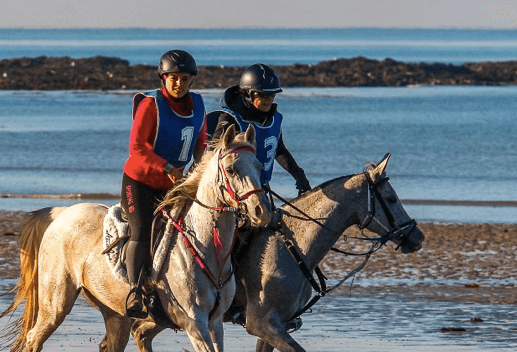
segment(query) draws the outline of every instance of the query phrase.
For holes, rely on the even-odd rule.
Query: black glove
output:
[[[302,195],[311,189],[311,187],[308,180],[304,180],[303,182],[297,182],[296,187],[298,190],[298,196],[300,196]]]

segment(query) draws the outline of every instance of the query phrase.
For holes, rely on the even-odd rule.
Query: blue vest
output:
[[[133,119],[138,105],[145,97],[153,97],[156,103],[158,112],[157,131],[153,147],[154,152],[159,156],[165,159],[176,168],[182,168],[186,166],[192,158],[195,145],[199,134],[204,123],[205,115],[205,109],[202,97],[196,93],[190,92],[194,105],[193,114],[189,116],[181,116],[175,113],[170,107],[160,90],[154,90],[149,92],[137,93],[133,99]]]
[[[220,111],[227,113],[233,117],[239,126],[241,132],[245,132],[250,123],[254,126],[256,132],[257,154],[257,158],[264,166],[261,177],[262,184],[266,184],[270,182],[272,175],[274,163],[276,156],[277,147],[281,132],[281,126],[283,118],[282,114],[276,111],[270,124],[266,126],[263,126],[257,123],[244,120],[241,116],[232,110],[223,107]]]

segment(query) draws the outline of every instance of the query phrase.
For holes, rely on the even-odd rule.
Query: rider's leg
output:
[[[164,196],[162,191],[150,188],[143,184],[133,180],[124,174],[122,182],[122,191],[121,204],[127,217],[131,231],[131,236],[127,247],[126,256],[126,267],[131,288],[126,301],[126,315],[140,318],[146,316],[147,312],[144,311],[144,294],[142,287],[147,278],[147,274],[150,267],[150,243],[153,213],[157,203]]]

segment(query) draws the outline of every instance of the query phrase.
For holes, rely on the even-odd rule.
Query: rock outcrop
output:
[[[356,87],[361,86],[380,87],[418,85],[517,85],[517,61],[501,62],[470,63],[459,65],[436,63],[406,63],[388,59],[381,61],[358,57],[349,59],[339,59],[322,62],[314,65],[306,64],[296,64],[289,66],[275,66],[284,87]],[[0,89],[5,90],[138,90],[153,89],[159,86],[156,66],[146,65],[130,65],[128,61],[119,58],[98,56],[90,58],[50,57],[43,56],[34,58],[20,58],[0,60]],[[244,67],[201,66],[193,88],[223,88],[237,83]]]

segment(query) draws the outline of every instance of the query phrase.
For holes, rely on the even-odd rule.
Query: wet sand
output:
[[[517,247],[517,224],[470,224],[420,223],[420,227],[427,237],[421,251],[407,255],[401,254],[394,244],[389,244],[373,255],[367,265],[355,278],[352,286],[348,282],[337,290],[336,294],[356,299],[372,297],[376,299],[395,299],[410,303],[421,302],[427,306],[437,305],[446,311],[448,306],[476,304],[486,306],[500,305],[501,309],[515,311],[517,275],[516,255]],[[405,347],[403,339],[395,342],[372,339],[345,338],[346,334],[337,336],[325,329],[318,335],[318,321],[304,318],[304,328],[316,326],[315,330],[304,330],[309,335],[298,335],[301,343],[311,351],[318,349],[316,341],[322,339],[327,341],[324,350],[333,350],[328,347],[340,342],[351,350],[384,351],[428,351],[485,350],[474,343],[464,346],[464,341],[456,345],[435,347],[426,345]],[[0,282],[18,277],[18,241],[24,212],[0,211]],[[322,264],[322,268],[332,284],[357,265],[361,259],[330,252]],[[365,243],[352,238],[361,235],[354,227],[345,232],[349,237],[347,243],[340,240],[336,246],[348,251],[362,251],[367,248]],[[245,350],[253,350],[254,337],[235,337],[246,332],[229,329],[228,350],[233,351],[231,347],[236,339],[245,345]],[[457,334],[454,326],[443,325],[441,333]],[[89,349],[95,348],[96,337],[90,339]],[[95,323],[101,332],[103,328],[100,318]],[[392,312],[394,318],[403,313]],[[355,317],[359,324],[364,317]],[[517,341],[512,341],[510,346],[515,347]],[[326,308],[323,297],[321,307]],[[513,335],[517,329],[512,326]]]
[[[405,291],[411,286],[422,295],[432,299],[463,300],[488,303],[517,304],[515,289],[517,282],[517,268],[515,264],[517,249],[517,224],[462,224],[422,223],[418,225],[427,236],[421,251],[407,255],[396,251],[396,246],[390,243],[373,255],[365,267],[357,276],[353,290],[362,290],[364,285],[370,291],[386,285],[403,286]],[[17,277],[19,273],[18,241],[25,212],[0,210],[0,279]],[[347,257],[331,251],[321,265],[323,270],[329,278],[340,279],[347,270],[353,269],[362,258]],[[348,242],[338,241],[335,247],[354,252],[361,252],[367,249],[367,244],[353,239],[361,234],[354,226],[344,233],[349,236]],[[443,296],[440,291],[442,287],[449,294],[452,286],[456,295]],[[411,280],[412,286],[406,283]]]

